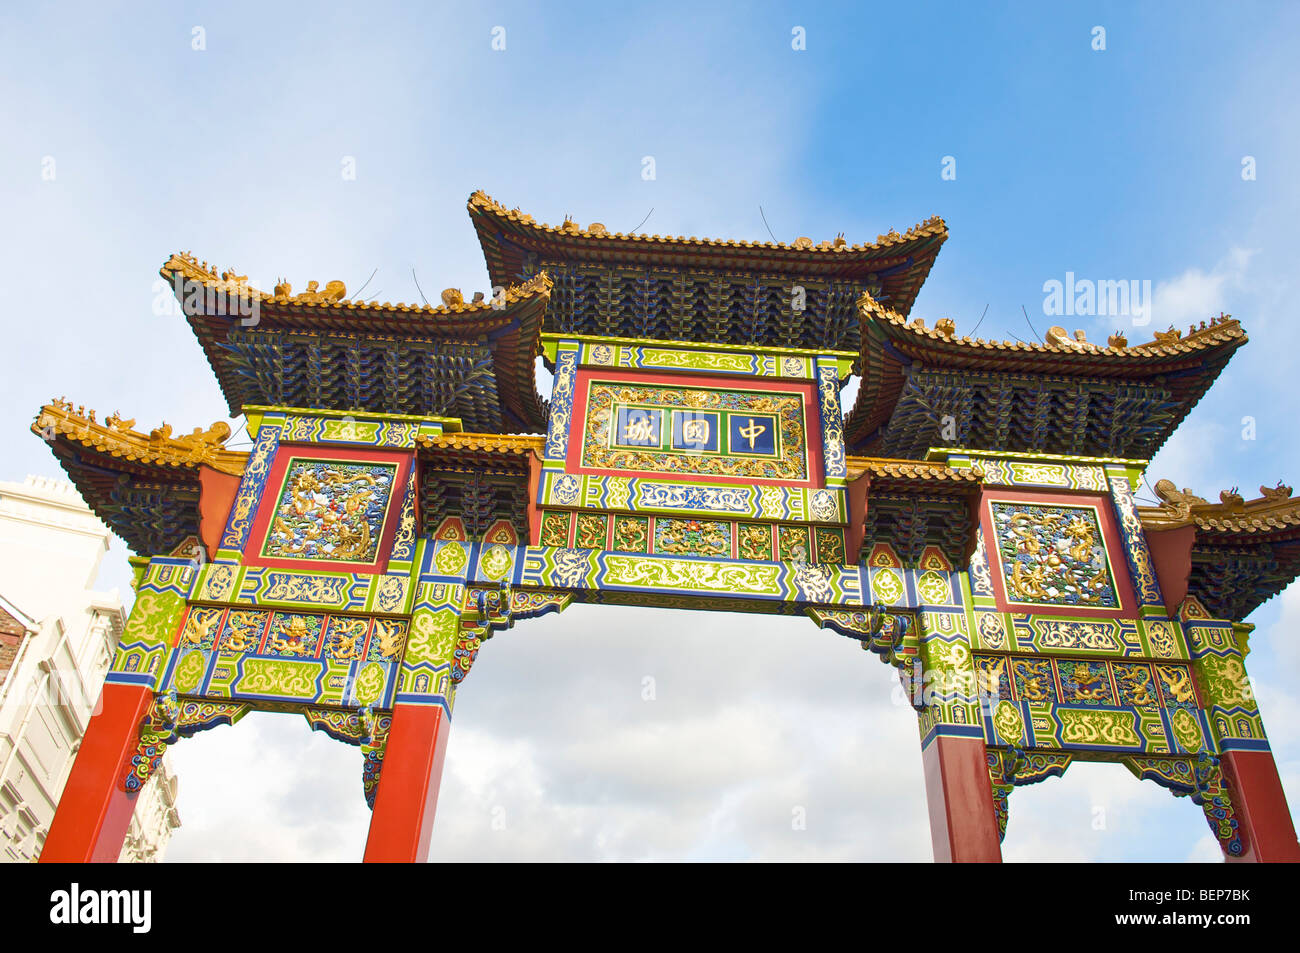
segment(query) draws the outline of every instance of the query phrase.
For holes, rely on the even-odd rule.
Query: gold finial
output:
[[[135,419],[123,419],[117,411],[116,411],[105,419],[105,424],[111,429],[121,432],[130,432],[135,424]]]
[[[1052,326],[1048,331],[1045,337],[1046,343],[1051,346],[1069,348],[1088,343],[1086,339],[1086,333],[1081,329],[1076,329],[1072,337],[1061,326]]]
[[[327,283],[324,290],[318,290],[319,286],[317,281],[308,281],[307,290],[295,296],[294,300],[301,303],[312,304],[320,304],[331,303],[343,300],[346,295],[346,286],[342,281],[332,280]]]
[[[463,306],[464,302],[463,296],[459,288],[449,288],[442,291],[441,298],[444,307],[449,308]]]
[[[1278,501],[1289,499],[1293,492],[1292,487],[1284,485],[1279,479],[1277,486],[1273,488],[1262,486],[1260,488],[1261,498],[1270,501]]]

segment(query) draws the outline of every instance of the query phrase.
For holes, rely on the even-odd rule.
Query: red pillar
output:
[[[924,747],[922,752],[934,857],[935,862],[1002,862],[1000,843],[984,741],[976,738],[938,736]]]
[[[1228,751],[1221,756],[1221,764],[1228,782],[1230,795],[1246,845],[1245,853],[1239,857],[1226,857],[1229,862],[1300,862],[1300,846],[1272,753],[1268,751]]]
[[[364,857],[364,862],[423,862],[427,859],[437,799],[450,728],[450,716],[442,706],[399,704],[395,708],[383,760]]]
[[[108,682],[104,685],[98,712],[90,720],[41,853],[40,862],[117,862],[135,806],[136,794],[128,794],[120,784],[138,745],[140,726],[153,700],[153,693],[149,687]]]

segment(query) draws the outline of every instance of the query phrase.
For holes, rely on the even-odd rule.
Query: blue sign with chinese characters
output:
[[[657,448],[661,446],[663,411],[656,409],[618,407],[615,420],[614,445],[628,447],[642,447]]]
[[[728,415],[728,440],[730,452],[741,454],[775,456],[777,452],[777,421],[774,415],[732,413]]]
[[[704,452],[717,452],[720,446],[721,416],[718,412],[705,412],[690,410],[672,410],[671,415],[671,447],[676,450]]]

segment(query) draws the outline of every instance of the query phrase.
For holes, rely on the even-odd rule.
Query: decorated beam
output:
[[[1203,394],[1245,335],[1228,316],[1148,343],[1094,345],[1054,327],[1045,345],[1004,345],[956,337],[951,321],[930,329],[905,315],[947,232],[938,219],[867,245],[732,243],[609,234],[602,226],[547,228],[476,193],[469,205],[496,289],[471,303],[449,288],[440,308],[349,301],[341,283],[260,292],[244,277],[177,255],[163,269],[253,446],[246,454],[224,450],[224,424],[183,436],[51,403],[33,425],[93,506],[135,548],[136,601],[45,849],[45,861],[115,858],[134,799],[168,746],[256,710],[293,713],[360,752],[361,791],[373,812],[366,861],[425,860],[456,697],[495,636],[578,602],[804,616],[894,668],[917,721],[936,860],[998,861],[1016,787],[1055,779],[1080,760],[1114,763],[1199,805],[1229,860],[1300,860],[1294,829],[1247,672],[1248,612],[1300,572],[1300,514],[1285,486],[1247,502],[1231,491],[1216,505],[1160,481],[1160,508],[1136,505],[1147,458]],[[532,383],[539,351],[555,378],[545,406]],[[855,371],[862,375],[857,404],[845,419],[840,391]]]

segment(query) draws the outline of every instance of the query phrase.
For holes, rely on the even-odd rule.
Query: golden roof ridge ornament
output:
[[[60,434],[116,456],[175,466],[191,466],[204,463],[224,472],[241,473],[247,454],[228,450],[223,446],[233,433],[227,421],[217,421],[206,428],[196,427],[188,434],[173,436],[173,429],[165,421],[147,434],[134,430],[135,418],[125,419],[116,411],[101,424],[95,420],[95,410],[79,406],[74,409],[71,403],[61,397],[42,407],[31,429],[52,443]]]
[[[308,281],[306,290],[295,295],[288,279],[278,277],[272,293],[247,285],[247,276],[237,275],[232,268],[218,275],[206,262],[200,262],[191,252],[179,252],[171,255],[159,272],[169,280],[178,273],[185,278],[199,281],[208,287],[245,296],[254,296],[277,305],[289,304],[346,307],[368,310],[405,310],[427,313],[444,313],[483,308],[501,309],[503,300],[507,305],[533,294],[548,296],[553,284],[546,271],[540,271],[524,282],[509,285],[500,297],[489,298],[482,292],[475,292],[471,301],[465,301],[458,288],[444,290],[441,305],[415,305],[354,301],[348,298],[345,282],[338,280],[327,281],[323,290],[317,280]],[[446,297],[453,292],[451,301]]]
[[[1219,502],[1213,503],[1186,488],[1179,490],[1168,478],[1155,481],[1153,489],[1160,502],[1157,507],[1140,507],[1139,511],[1145,523],[1157,528],[1171,528],[1195,523],[1202,528],[1231,531],[1252,531],[1300,521],[1300,500],[1292,496],[1293,488],[1280,482],[1274,487],[1261,486],[1258,499],[1245,500],[1236,487],[1219,492]]]
[[[1225,343],[1234,338],[1244,339],[1245,333],[1238,321],[1229,314],[1221,314],[1190,328],[1186,335],[1171,326],[1167,332],[1156,331],[1152,341],[1130,346],[1126,336],[1119,330],[1109,336],[1106,348],[1087,340],[1085,331],[1077,328],[1072,336],[1061,326],[1050,327],[1042,344],[957,336],[954,324],[951,334],[948,330],[949,318],[939,319],[934,329],[927,329],[924,318],[906,317],[875,299],[871,292],[866,292],[856,301],[859,311],[922,336],[982,349],[1032,351],[1046,353],[1072,351],[1100,355],[1160,356],[1170,351],[1185,352]]]
[[[565,236],[632,241],[671,242],[694,245],[706,245],[735,248],[776,249],[833,253],[848,251],[867,251],[928,236],[940,235],[947,237],[947,224],[941,216],[934,215],[900,233],[895,228],[878,236],[876,241],[849,245],[841,231],[833,241],[817,243],[806,237],[799,237],[793,243],[756,241],[741,239],[718,239],[705,237],[635,233],[610,233],[602,223],[594,222],[585,229],[567,212],[558,226],[540,223],[531,215],[524,213],[517,207],[508,209],[479,188],[471,194],[467,204],[471,210],[481,209],[511,221],[543,231]]]

